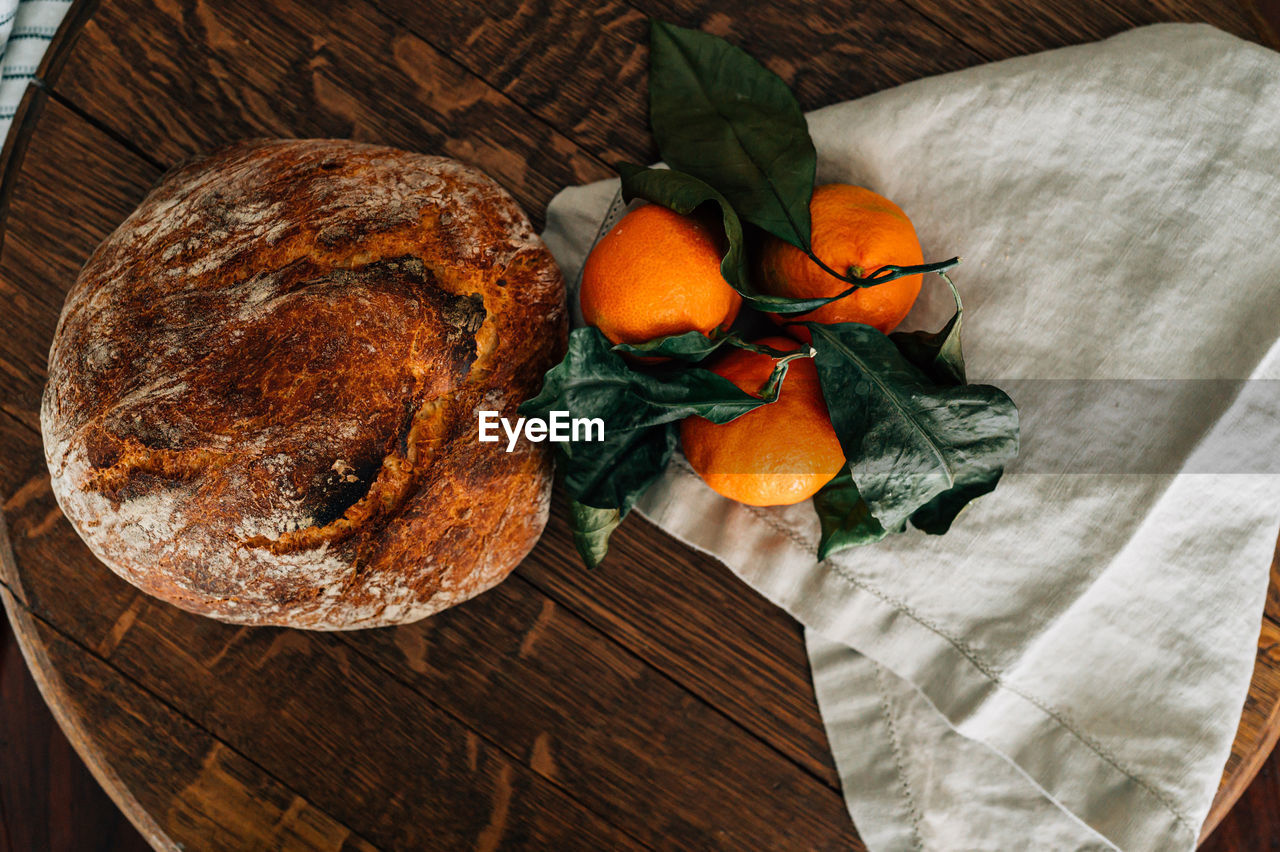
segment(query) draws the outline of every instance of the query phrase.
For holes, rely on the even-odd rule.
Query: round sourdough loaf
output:
[[[563,282],[553,260],[512,198],[488,177],[452,160],[343,141],[277,141],[238,143],[174,170],[94,252],[66,299],[52,347],[40,421],[53,490],[63,511],[93,552],[125,580],[185,609],[230,622],[322,629],[360,628],[412,621],[474,596],[502,580],[531,548],[545,524],[549,503],[550,461],[536,446],[478,442],[477,412],[486,408],[510,417],[563,352],[566,329]]]

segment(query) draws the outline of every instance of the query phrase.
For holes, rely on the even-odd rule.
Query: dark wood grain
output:
[[[150,848],[123,815],[84,766],[43,701],[23,659],[7,619],[0,619],[0,848],[8,852],[43,850],[50,852],[144,852]]]
[[[518,571],[531,582],[711,702],[834,787],[839,784],[816,706],[799,625],[711,558],[691,551],[636,516],[611,541],[611,555],[604,569],[592,572],[564,570],[576,556],[559,494],[557,510],[539,545]]]
[[[548,556],[533,555],[528,566],[535,584],[562,603],[589,617],[605,616],[594,623],[606,632],[619,631],[648,660],[834,787],[836,778],[812,696],[806,660],[795,623],[735,579],[725,568],[704,557],[692,562],[688,549],[649,529],[629,551],[624,536],[617,551],[636,558],[636,568],[620,577],[581,578],[567,533],[547,537]],[[306,38],[280,39],[270,50],[218,52],[215,58],[194,58],[199,27],[179,32],[169,24],[173,11],[158,7],[125,13],[121,4],[106,2],[92,18],[52,89],[112,132],[159,156],[177,158],[226,140],[235,133],[296,132],[294,121],[306,122],[307,133],[343,133],[344,126],[333,127],[323,109],[302,119],[251,110],[242,115],[241,105],[202,95],[194,108],[183,105],[173,85],[161,85],[126,99],[108,99],[103,93],[132,85],[134,62],[165,66],[154,76],[174,80],[198,66],[200,75],[254,74],[274,79],[311,63],[312,42]],[[442,116],[459,136],[490,133],[487,118],[470,107],[457,108],[457,93],[444,84],[405,96],[425,106],[414,114]],[[235,4],[220,8],[219,27],[227,42],[259,41],[261,22],[247,17]],[[542,138],[536,134],[503,142],[518,147],[505,158],[526,160],[532,170],[549,158]],[[534,187],[507,182],[530,210],[540,210],[547,198]],[[384,140],[411,147],[421,139],[391,126]],[[295,80],[289,84],[298,95],[321,84]],[[701,602],[709,597],[718,603],[708,620]],[[624,127],[625,117],[600,116],[596,120]],[[188,18],[202,19],[199,4],[180,12]],[[201,121],[168,118],[184,110]],[[420,45],[414,49],[427,54],[433,49],[406,36],[398,36]],[[647,139],[641,118],[631,132]],[[170,68],[165,56],[191,67]],[[542,26],[555,26],[560,22],[553,14]],[[363,55],[344,59],[344,63],[367,60]],[[610,67],[596,72],[611,80]],[[507,102],[505,112],[519,112]],[[484,85],[469,77],[469,85]],[[38,394],[38,382],[28,392]],[[550,572],[533,566],[553,566]]]
[[[854,842],[839,794],[790,764],[631,654],[515,579],[471,604],[420,624],[347,636],[240,628],[194,617],[142,595],[97,564],[64,521],[48,525],[43,519],[57,510],[47,489],[32,489],[8,507],[18,565],[44,564],[44,570],[16,577],[34,613],[60,613],[68,635],[132,678],[145,682],[178,710],[324,808],[355,807],[353,826],[375,842],[415,849],[430,839],[411,834],[378,835],[378,826],[416,825],[410,814],[448,809],[450,803],[421,799],[422,787],[410,785],[388,804],[378,797],[388,779],[457,776],[469,764],[460,758],[438,764],[451,743],[477,750],[491,743],[578,801],[602,807],[612,823],[649,845],[661,846],[665,837],[702,838],[730,848],[853,848]],[[91,582],[97,593],[92,600],[74,593],[74,577]],[[359,743],[360,766],[349,768],[352,742]],[[352,771],[358,775],[337,779],[329,773]],[[324,792],[336,790],[342,798],[329,802]],[[787,819],[802,810],[805,821]]]
[[[163,169],[201,149],[248,135],[345,136],[456,156],[476,163],[507,185],[537,221],[557,188],[606,176],[615,159],[649,160],[655,153],[644,125],[645,17],[650,14],[716,32],[745,47],[791,83],[807,108],[990,59],[1095,38],[1154,20],[1205,20],[1247,37],[1268,38],[1260,9],[1190,0],[1038,0],[1029,6],[1008,1],[876,0],[849,8],[785,0],[727,8],[705,0],[606,0],[588,10],[553,0],[306,2],[106,0],[95,11],[82,4],[42,73],[48,87],[24,102],[19,143],[0,157],[5,240],[0,261],[0,337],[0,498],[12,525],[17,558],[5,574],[10,612],[62,726],[116,799],[155,842],[203,848],[280,845],[282,837],[314,847],[481,848],[860,848],[843,811],[797,625],[714,561],[691,552],[637,518],[623,525],[606,571],[580,571],[558,501],[544,539],[512,580],[477,601],[416,626],[342,636],[236,628],[197,619],[140,595],[91,559],[52,502],[38,444],[38,405],[45,355],[63,293],[91,248],[132,208]],[[1229,807],[1274,741],[1280,694],[1277,621],[1264,625],[1254,686],[1211,822]],[[1217,835],[1252,850],[1275,822],[1232,816]],[[159,725],[155,748],[138,732]]]
[[[1270,757],[1244,795],[1213,833],[1201,846],[1202,852],[1272,852],[1280,849],[1280,760],[1280,751]]]
[[[336,822],[329,814],[342,814],[342,824],[297,840],[293,848],[360,848],[369,840],[384,848],[450,849],[508,842],[519,847],[569,849],[640,848],[633,840],[444,713],[357,664],[331,635],[238,628],[195,617],[141,595],[91,558],[64,521],[47,526],[41,519],[53,511],[46,491],[29,489],[26,501],[9,503],[14,558],[6,558],[7,541],[0,541],[0,579],[15,628],[34,671],[50,680],[40,685],[64,729],[135,824],[158,847],[213,849],[275,848],[282,825]],[[24,573],[36,547],[56,553],[61,572]],[[91,598],[67,593],[66,585],[76,577],[92,580],[97,593]],[[54,614],[74,616],[55,630],[47,618]],[[152,728],[157,742],[137,741]],[[23,601],[9,595],[12,587],[24,590]],[[152,791],[175,801],[152,801]],[[142,733],[125,736],[135,722]],[[345,841],[354,833],[359,843],[351,847]],[[462,777],[467,783],[436,783]]]
[[[346,137],[456,157],[479,166],[510,189],[539,226],[547,201],[561,187],[608,176],[608,168],[455,62],[365,4],[325,0],[279,0],[266,4],[248,0],[229,0],[215,4],[191,0],[161,0],[151,3],[104,0],[81,34],[54,83],[54,89],[115,134],[167,165],[224,142],[255,136]]]
[[[473,74],[573,140],[586,151],[609,164],[623,158],[647,163],[657,155],[646,127],[647,24],[645,16],[623,0],[605,0],[586,9],[577,4],[500,0],[492,3],[416,2],[409,0],[374,0],[374,5],[406,29],[466,67]],[[586,73],[566,72],[577,67]]]
[[[888,88],[911,80],[980,63],[982,56],[924,14],[901,2],[841,3],[818,4],[797,0],[742,5],[729,8],[712,0],[636,0],[636,4],[649,15],[718,34],[745,48],[790,84],[805,110]]]
[[[798,1],[735,5],[732,9],[704,0],[613,0],[593,5],[588,14],[577,5],[508,0],[490,4],[372,0],[380,9],[565,134],[597,157],[611,163],[624,158],[645,163],[657,157],[646,123],[647,18],[653,16],[718,33],[759,57],[792,85],[806,109],[855,97],[913,79],[982,62],[981,56],[947,36],[924,16],[902,4],[884,2],[825,7]]]
[[[1280,0],[1244,0],[1244,4],[1259,35],[1258,40],[1274,49],[1280,50]]]
[[[923,11],[936,24],[988,60],[997,60],[1036,51],[1105,38],[1136,26],[1165,22],[1204,22],[1245,38],[1258,40],[1259,34],[1243,4],[1236,2],[1199,2],[1195,0],[1101,0],[1085,3],[1074,0],[1039,0],[1030,4],[1016,0],[904,0],[904,4]]]
[[[371,850],[368,843],[196,727],[166,708],[164,704],[40,619],[31,616],[4,588],[0,592],[16,633],[37,639],[24,647],[41,688],[62,728],[82,754],[87,754],[98,780],[120,797],[116,801],[129,811],[146,815],[134,823],[155,848],[245,849],[256,845],[266,836],[276,848]],[[91,735],[86,721],[107,718],[113,719],[110,741]],[[174,797],[175,786],[187,795]],[[92,752],[84,746],[92,738]]]
[[[417,826],[413,812],[452,811],[449,801],[422,800],[415,786],[382,807],[382,789],[335,775],[351,741],[364,742],[362,758],[379,767],[378,774],[358,779],[369,785],[387,778],[466,774],[464,754],[434,766],[430,758],[450,755],[447,744],[494,742],[531,773],[543,774],[551,743],[564,743],[566,771],[545,776],[552,782],[521,794],[526,801],[545,786],[581,803],[606,802],[609,821],[653,846],[669,835],[714,838],[731,846],[752,841],[766,848],[853,848],[855,841],[837,791],[789,762],[648,664],[518,580],[445,618],[441,641],[410,640],[411,631],[439,631],[436,620],[399,632],[408,648],[428,647],[447,665],[445,679],[410,685],[361,679],[371,666],[353,663],[351,651],[379,659],[383,672],[414,672],[401,648],[363,639],[349,647],[323,635],[285,632],[290,644],[277,646],[270,632],[237,629],[188,615],[143,597],[95,561],[62,518],[39,469],[6,502],[19,566],[42,566],[13,580],[34,612],[60,622],[69,636],[133,678],[146,682],[179,711],[326,808],[357,807],[362,835],[397,848],[425,843],[426,836],[377,833],[380,826]],[[28,155],[59,160],[86,155],[89,169],[119,175],[129,155],[69,109],[53,101],[40,117],[60,144]],[[110,212],[84,209],[80,227],[105,233],[115,219]],[[40,453],[38,435],[31,430],[9,449],[17,457],[35,458]],[[13,240],[4,250],[23,269],[28,244]],[[153,175],[140,165],[130,195],[139,196]],[[11,202],[18,216],[33,196],[19,186]],[[549,636],[524,647],[526,632],[536,629]],[[410,748],[414,738],[435,731],[429,746]],[[263,717],[268,708],[298,707],[288,715]],[[565,812],[569,802],[543,802],[549,813]],[[784,818],[799,809],[809,816],[799,824]],[[348,722],[345,733],[329,726],[359,719],[368,729]],[[726,812],[739,814],[730,825],[717,821]],[[270,666],[278,646],[290,652]],[[198,659],[182,654],[188,647],[203,651]],[[86,582],[96,590],[92,598],[80,594]]]

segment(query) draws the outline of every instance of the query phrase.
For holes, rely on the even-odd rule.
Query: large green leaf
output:
[[[655,20],[651,20],[650,120],[662,159],[673,168],[695,176],[719,190],[742,218],[798,247],[807,249],[810,239],[809,203],[814,183],[816,155],[802,111],[786,83],[740,49],[715,36]]]
[[[616,344],[613,350],[643,357],[675,358],[682,361],[695,362],[702,360],[725,345],[767,355],[776,359],[785,358],[789,361],[798,356],[807,358],[808,348],[802,346],[800,350],[784,351],[746,341],[734,333],[717,333],[709,338],[696,330],[675,335],[670,335],[640,344]]]
[[[629,202],[637,198],[660,204],[680,214],[688,215],[704,204],[715,204],[719,211],[725,235],[726,245],[721,264],[721,274],[728,283],[741,293],[751,290],[744,257],[744,236],[740,219],[725,197],[705,182],[685,173],[671,169],[648,168],[629,163],[621,163],[617,166],[621,180],[621,188],[624,200]]]
[[[1012,401],[999,389],[984,385],[939,386],[906,359],[886,336],[872,327],[856,323],[828,325],[808,323],[816,350],[815,362],[832,421],[847,458],[852,477],[875,518],[887,529],[900,529],[909,517],[940,495],[964,485],[979,471],[995,469],[1016,454],[1018,445],[1018,416]]]
[[[892,333],[888,336],[906,359],[921,370],[936,384],[952,386],[965,384],[966,380],[961,340],[962,313],[958,310],[938,332],[917,331]]]
[[[601,504],[600,508],[570,497],[570,520],[576,547],[588,567],[597,567],[607,553],[609,537],[633,507],[634,503],[665,470],[676,443],[674,426],[666,424],[613,436],[605,449],[583,442],[567,442],[559,445],[566,490],[572,495],[578,492],[586,500]]]
[[[670,335],[638,344],[617,344],[612,348],[616,351],[645,358],[670,358],[688,362],[697,362],[703,360],[729,342],[730,335],[718,335],[710,337],[697,331],[691,331],[678,334]]]
[[[696,414],[718,423],[726,423],[757,407],[775,401],[789,359],[807,356],[807,352],[790,353],[779,361],[757,396],[746,392],[720,376],[699,367],[641,369],[630,367],[598,329],[588,327],[573,330],[565,358],[546,374],[540,394],[520,405],[520,415],[549,418],[552,411],[567,411],[572,418],[600,418],[604,425],[602,441],[580,439],[559,443],[564,483],[570,499],[580,507],[571,513],[576,542],[588,564],[597,564],[607,549],[608,536],[617,525],[606,514],[616,510],[619,523],[640,496],[664,470],[675,445],[675,422]]]
[[[588,568],[596,568],[602,563],[608,551],[609,538],[621,523],[622,515],[618,509],[596,509],[570,500],[570,520],[575,546]]]
[[[963,307],[957,286],[945,272],[938,272],[949,287],[955,303],[955,312],[948,322],[937,332],[920,331],[891,333],[889,337],[908,361],[918,367],[933,381],[942,385],[966,385],[966,377],[961,340]]]
[[[722,210],[729,246],[723,265],[725,278],[758,309],[783,314],[803,313],[865,287],[907,276],[946,269],[958,263],[958,259],[912,266],[884,266],[865,278],[827,267],[811,250],[810,202],[816,171],[816,154],[802,111],[785,82],[737,47],[716,36],[655,20],[651,20],[650,121],[662,157],[674,171],[682,172],[711,191]],[[831,298],[773,302],[774,298],[754,291],[742,270],[741,221],[751,223],[805,251],[821,268],[852,286]],[[704,192],[685,181],[682,187],[671,177],[664,193],[689,199]],[[698,204],[713,198],[707,194]]]
[[[819,491],[813,498],[814,507],[819,517],[821,528],[818,556],[820,560],[842,550],[879,541],[888,533],[871,513],[869,506],[861,496],[849,472],[845,469]]]
[[[929,534],[941,535],[946,533],[957,516],[971,501],[994,490],[1004,471],[1003,463],[986,465],[974,465],[963,470],[957,475],[954,487],[939,494],[911,515],[912,525]]]
[[[521,415],[547,417],[552,410],[569,411],[572,417],[603,418],[606,434],[629,432],[676,421],[695,414],[718,423],[725,423],[773,399],[762,399],[742,390],[727,380],[707,370],[694,367],[677,370],[645,369],[632,368],[617,352],[597,328],[585,327],[572,330],[565,358],[546,374],[541,392],[520,406]],[[785,374],[786,365],[781,363],[776,369]]]

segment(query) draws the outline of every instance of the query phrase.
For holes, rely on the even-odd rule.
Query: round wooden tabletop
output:
[[[99,781],[153,845],[162,849],[329,848],[862,848],[849,821],[813,695],[798,625],[712,562],[635,518],[623,526],[604,570],[585,572],[574,554],[560,501],[541,543],[510,579],[489,594],[419,624],[343,635],[242,628],[195,617],[137,592],[96,561],[58,511],[44,466],[37,420],[46,355],[64,294],[94,246],[128,214],[165,169],[203,148],[251,136],[347,136],[456,157],[476,164],[509,188],[540,227],[547,200],[561,187],[610,176],[613,162],[655,158],[645,121],[645,17],[651,15],[727,35],[789,81],[807,109],[920,77],[1108,34],[1156,20],[1204,20],[1247,38],[1272,43],[1274,36],[1246,7],[1209,0],[1080,0],[1070,13],[1054,0],[884,0],[817,7],[800,0],[775,0],[722,12],[712,0],[603,0],[588,11],[566,0],[469,3],[456,0],[106,0],[74,7],[21,108],[3,162],[4,243],[0,257],[0,482],[10,545],[0,540],[0,593],[33,674],[58,720]],[[1280,587],[1272,582],[1253,685],[1209,827],[1232,805],[1266,758],[1280,728]]]

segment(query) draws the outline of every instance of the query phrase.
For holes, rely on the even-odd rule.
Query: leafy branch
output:
[[[788,352],[752,343],[733,333],[686,332],[640,343],[613,345],[593,327],[573,331],[564,361],[547,373],[541,393],[519,408],[528,417],[566,409],[576,417],[600,418],[607,424],[603,442],[571,441],[558,444],[576,546],[589,566],[598,565],[607,552],[609,538],[643,492],[661,475],[676,447],[676,422],[697,415],[722,424],[777,399],[790,362],[812,356],[834,429],[846,457],[846,467],[813,498],[822,529],[819,558],[905,530],[908,523],[928,533],[943,533],[969,501],[993,489],[1018,448],[1018,413],[1010,398],[995,387],[967,384],[961,341],[963,309],[958,289],[946,273],[960,258],[910,266],[886,265],[865,276],[833,269],[812,251],[810,209],[818,160],[801,108],[783,80],[717,36],[651,21],[650,119],[661,156],[670,168],[652,168],[619,164],[624,199],[642,198],[686,215],[713,207],[726,236],[719,272],[750,309],[783,317],[807,313],[864,288],[912,275],[938,273],[951,289],[956,311],[940,330],[884,333],[862,323],[804,324],[813,344]],[[834,296],[796,299],[759,292],[747,268],[747,225],[795,245],[829,275],[850,285]],[[751,394],[699,365],[726,345],[759,353],[775,360],[770,377]]]

